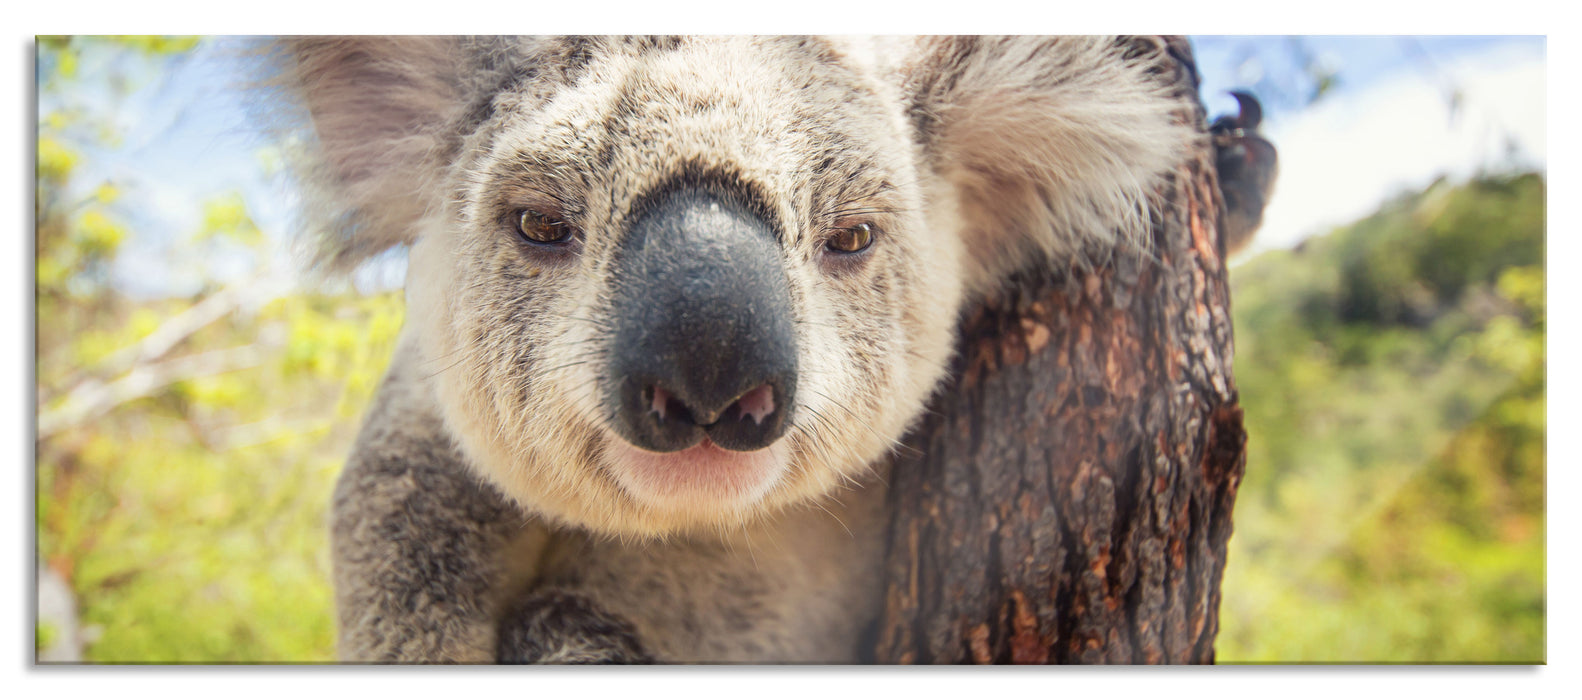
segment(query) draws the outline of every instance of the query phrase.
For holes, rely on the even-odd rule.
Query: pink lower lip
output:
[[[751,500],[766,490],[785,465],[784,449],[779,442],[765,449],[749,452],[740,452],[723,449],[706,439],[690,448],[670,453],[657,453],[640,450],[616,438],[610,454],[618,480],[638,496],[667,501],[677,499],[716,501]]]

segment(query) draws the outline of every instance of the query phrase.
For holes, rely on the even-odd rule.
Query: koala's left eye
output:
[[[825,245],[827,249],[833,252],[850,254],[860,252],[871,246],[878,233],[878,228],[869,223],[864,222],[848,227],[836,229],[826,241]]]
[[[533,210],[522,210],[517,221],[517,231],[524,238],[533,243],[546,244],[564,243],[570,240],[574,234],[572,227],[564,221],[552,215]]]

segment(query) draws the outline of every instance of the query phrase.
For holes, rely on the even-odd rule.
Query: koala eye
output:
[[[878,231],[877,227],[869,223],[864,222],[848,227],[836,229],[833,234],[826,241],[825,245],[827,249],[834,252],[847,254],[861,252],[871,245]]]
[[[554,216],[534,210],[522,210],[517,222],[517,231],[524,238],[530,242],[538,244],[554,244],[568,242],[574,234],[573,228],[567,223]]]

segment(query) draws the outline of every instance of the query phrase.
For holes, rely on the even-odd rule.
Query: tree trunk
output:
[[[884,614],[878,632],[876,659],[887,663],[1212,663],[1232,507],[1244,467],[1245,434],[1231,371],[1233,347],[1226,275],[1219,229],[1223,209],[1190,50],[1181,37],[1165,40],[1182,104],[1181,115],[1205,134],[1161,194],[1164,203],[1153,215],[1150,251],[1118,254],[1090,269],[1029,272],[1011,290],[966,313],[952,383],[937,398],[891,473],[892,516]]]

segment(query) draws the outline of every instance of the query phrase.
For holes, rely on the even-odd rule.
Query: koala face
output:
[[[918,413],[947,359],[961,284],[955,231],[927,225],[922,204],[926,178],[898,99],[873,69],[835,54],[831,44],[776,39],[684,41],[662,49],[605,45],[563,86],[501,92],[456,165],[451,200],[411,252],[409,298],[426,356],[443,369],[434,378],[448,423],[468,454],[513,496],[541,512],[610,532],[660,533],[686,527],[723,526],[829,490],[880,457]]]
[[[604,533],[639,536],[730,526],[825,493],[861,474],[901,438],[942,376],[963,298],[990,290],[1009,272],[1035,261],[1074,259],[1084,248],[1125,245],[1159,174],[1172,166],[1192,129],[1178,120],[1155,63],[1134,39],[1074,38],[833,40],[773,38],[630,39],[329,39],[288,42],[289,73],[322,147],[321,182],[335,220],[353,222],[325,245],[325,258],[342,267],[394,243],[409,243],[409,319],[449,433],[483,475],[530,510]]]

